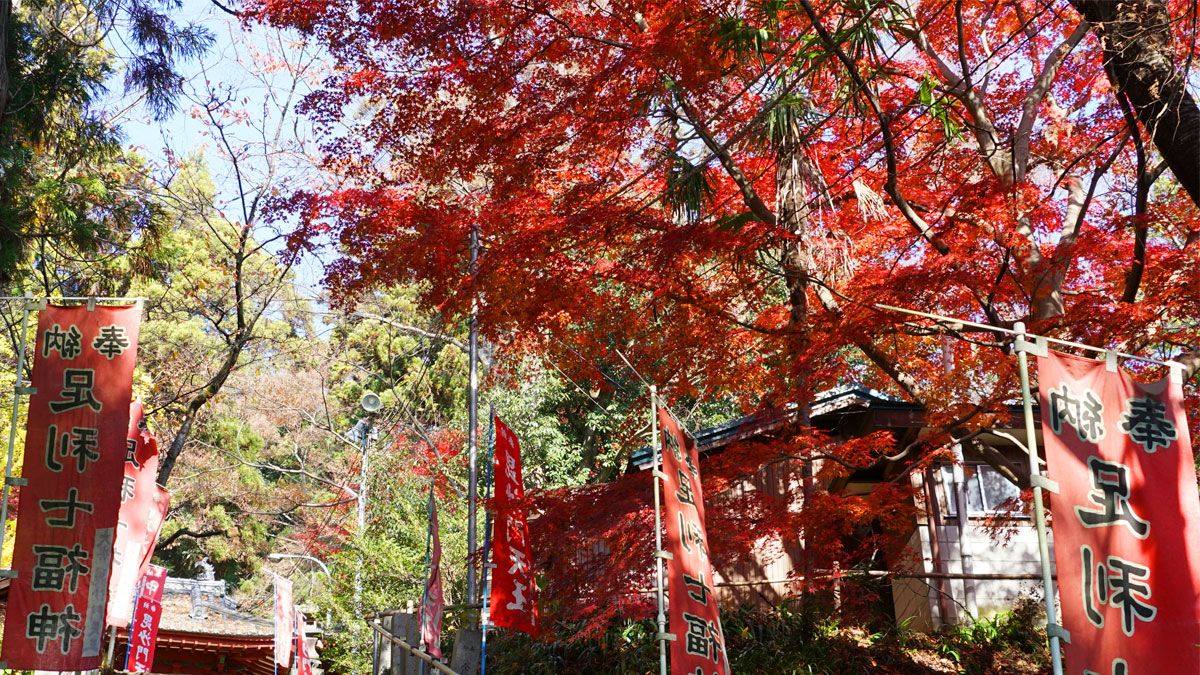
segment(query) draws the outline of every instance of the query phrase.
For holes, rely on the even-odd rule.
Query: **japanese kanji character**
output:
[[[1122,614],[1122,630],[1128,636],[1133,636],[1136,626],[1136,620],[1153,621],[1158,609],[1147,602],[1151,597],[1151,588],[1148,583],[1150,572],[1149,568],[1115,556],[1108,556],[1105,563],[1094,562],[1092,549],[1085,544],[1081,548],[1081,560],[1083,568],[1083,598],[1085,613],[1091,623],[1101,629],[1104,624],[1104,617],[1099,608],[1100,604],[1120,609]]]
[[[519,581],[514,580],[513,601],[505,604],[507,609],[525,612],[525,604],[528,601],[524,594],[527,587]]]
[[[69,550],[66,546],[36,545],[31,548],[37,558],[30,587],[36,591],[63,591],[65,585],[70,593],[76,593],[79,577],[88,575],[91,569],[81,561],[89,559],[89,553],[81,548],[80,543],[76,543]]]
[[[1053,389],[1048,392],[1051,426],[1055,434],[1061,435],[1063,422],[1069,424],[1075,429],[1080,440],[1089,443],[1097,443],[1105,437],[1106,431],[1103,415],[1103,404],[1091,390],[1085,390],[1082,396],[1075,395],[1065,383],[1060,389]]]
[[[519,542],[523,544],[525,540],[524,530],[521,521],[511,513],[506,513],[505,516],[506,526],[505,524],[506,541],[510,542],[515,541]]]
[[[693,577],[685,573],[683,575],[683,580],[686,588],[694,586],[701,590],[697,591],[688,590],[687,593],[690,598],[707,606],[708,596],[714,592],[706,584],[704,572],[702,570],[699,578]]]
[[[677,469],[679,487],[675,492],[675,496],[680,503],[686,504],[694,506],[695,502],[691,482],[691,478],[681,469]]]
[[[60,357],[66,360],[72,360],[80,354],[82,350],[81,340],[82,334],[75,325],[71,325],[64,331],[59,324],[55,324],[44,333],[44,337],[42,353],[42,358],[48,358],[52,351],[57,351]]]
[[[54,613],[50,611],[51,607],[47,604],[42,604],[38,612],[27,615],[25,637],[36,640],[37,653],[44,653],[48,641],[61,639],[60,646],[61,653],[69,654],[72,640],[81,636],[83,631],[75,624],[82,618],[74,609],[73,604],[66,605],[61,613]]]
[[[75,458],[78,473],[85,473],[88,463],[99,459],[100,455],[98,451],[98,428],[74,427],[72,431],[72,440],[69,454]]]
[[[45,465],[50,471],[57,472],[61,472],[64,466],[57,460],[60,455],[65,456],[69,451],[70,438],[68,433],[59,434],[57,425],[52,424],[48,426],[45,450]]]
[[[683,462],[683,457],[678,439],[675,434],[664,428],[663,432],[664,440],[664,444],[671,453],[674,458],[679,462]]]
[[[110,325],[100,327],[98,335],[92,340],[92,346],[96,351],[110,360],[115,357],[122,355],[132,342],[125,336],[125,330],[124,326]]]
[[[81,511],[88,513],[94,513],[94,507],[92,503],[79,501],[77,488],[73,487],[68,490],[68,496],[66,500],[39,500],[40,509],[44,513],[61,510],[66,510],[66,515],[62,518],[47,518],[46,523],[52,527],[75,528],[76,512]]]
[[[508,455],[506,458],[505,473],[514,486],[517,482],[516,468],[516,457],[512,455]]]
[[[1154,453],[1159,447],[1166,448],[1179,436],[1175,425],[1166,415],[1166,404],[1152,397],[1147,396],[1143,398],[1131,398],[1126,400],[1126,408],[1121,417],[1119,428],[1135,442],[1142,446],[1147,453]]]
[[[678,518],[681,542],[685,549],[689,553],[694,553],[692,545],[695,544],[702,558],[707,556],[707,552],[705,548],[705,539],[704,534],[698,523],[694,521],[685,519],[682,513],[678,513]]]
[[[511,575],[518,574],[525,575],[528,573],[529,565],[526,559],[523,551],[516,549],[509,550],[510,568],[507,573]]]
[[[702,656],[718,663],[723,650],[719,636],[720,632],[715,623],[698,616],[685,612],[682,615],[688,626],[685,638],[685,650],[688,654]]]
[[[102,404],[96,400],[92,392],[94,385],[94,369],[65,369],[63,374],[64,378],[64,387],[60,395],[67,400],[59,401],[52,401],[48,404],[52,412],[59,413],[87,406],[94,412],[99,413],[102,409]]]
[[[1145,539],[1150,531],[1150,523],[1135,514],[1129,502],[1130,490],[1128,479],[1128,467],[1119,463],[1105,461],[1095,456],[1090,456],[1087,460],[1091,478],[1092,488],[1087,497],[1102,509],[1096,510],[1081,506],[1075,506],[1075,512],[1082,525],[1087,528],[1103,527],[1118,524],[1125,524],[1138,539]]]
[[[136,453],[138,442],[136,439],[126,439],[126,457],[125,459],[126,463],[132,464],[136,468],[140,468],[141,465],[137,458]]]
[[[1125,659],[1117,658],[1112,661],[1112,675],[1128,675],[1128,665]],[[1090,670],[1084,670],[1084,675],[1100,675],[1100,674]]]
[[[121,497],[121,502],[124,503],[132,499],[135,495],[136,477],[125,475],[123,479]]]
[[[1151,589],[1148,582],[1150,571],[1148,567],[1138,565],[1114,556],[1108,556],[1108,566],[1111,573],[1108,580],[1110,589],[1109,606],[1121,606],[1122,616],[1122,630],[1128,636],[1132,636],[1135,629],[1135,618],[1148,622],[1153,620],[1157,613],[1157,609],[1146,602],[1151,596]]]

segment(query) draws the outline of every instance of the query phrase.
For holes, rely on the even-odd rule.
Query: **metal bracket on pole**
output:
[[[27,486],[27,478],[22,477],[9,476],[5,478],[5,483],[10,486]]]
[[[675,634],[671,633],[659,632],[661,633],[656,633],[655,640],[658,641],[675,641],[677,638]]]
[[[1047,624],[1047,632],[1048,636],[1056,637],[1066,643],[1071,643],[1071,633],[1060,624],[1051,622]]]
[[[13,579],[18,578],[18,571],[14,569],[4,569],[0,571],[0,578]]]
[[[1034,474],[1030,476],[1030,483],[1032,487],[1037,487],[1054,494],[1060,494],[1059,483],[1041,474]]]
[[[1118,359],[1117,352],[1110,350],[1106,350],[1104,354],[1107,372],[1115,373],[1119,372]]]
[[[37,388],[31,386],[19,385],[14,388],[16,395],[23,395],[32,396],[37,394]]]
[[[667,475],[660,470],[656,469],[652,472],[655,478],[666,482],[668,479]]]
[[[662,550],[655,551],[655,557],[665,560],[673,560],[673,554],[670,552]]]
[[[1035,336],[1032,342],[1027,339],[1022,331],[1015,337],[1014,344],[1014,348],[1017,353],[1022,352],[1036,356],[1043,357],[1048,356],[1048,343],[1044,337],[1040,336]]]
[[[1169,375],[1169,383],[1182,384],[1183,380],[1184,364],[1174,361],[1168,361]]]
[[[45,297],[37,300],[28,300],[25,305],[25,309],[30,312],[46,310],[48,305]]]

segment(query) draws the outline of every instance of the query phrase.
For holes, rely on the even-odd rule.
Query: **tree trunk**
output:
[[[788,326],[789,353],[794,356],[804,353],[809,312],[807,293],[811,272],[811,258],[807,252],[808,222],[809,218],[808,195],[805,186],[805,159],[799,137],[799,131],[793,118],[783,138],[779,140],[776,152],[776,185],[777,191],[776,222],[785,235],[781,247],[781,264],[787,291],[790,312]],[[802,375],[794,373],[790,383],[795,390],[803,387]]]
[[[10,97],[9,53],[10,45],[11,18],[13,7],[12,0],[0,0],[0,128],[3,128],[3,118],[6,113]]]
[[[1071,4],[1091,23],[1104,47],[1106,69],[1113,85],[1127,96],[1136,114],[1180,184],[1200,208],[1200,109],[1188,90],[1184,74],[1177,70],[1171,43],[1170,17],[1164,0],[1070,0]]]

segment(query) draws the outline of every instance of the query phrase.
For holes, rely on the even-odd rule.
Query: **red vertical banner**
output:
[[[142,577],[132,619],[129,628],[129,649],[127,657],[126,671],[132,673],[151,673],[153,664],[157,633],[162,614],[161,602],[167,575],[166,569],[153,565],[148,565]]]
[[[304,616],[298,609],[296,615],[296,656],[297,662],[296,675],[312,675],[312,668],[306,640],[306,624]]]
[[[659,418],[663,433],[662,459],[663,485],[663,506],[666,534],[666,549],[673,557],[667,561],[670,632],[676,636],[671,645],[671,672],[677,675],[729,674],[730,670],[714,587],[712,569],[708,554],[701,481],[698,466],[698,456],[692,438],[684,433],[667,410],[659,408]]]
[[[127,434],[123,482],[121,486],[120,504],[108,590],[109,594],[107,621],[108,626],[127,627],[131,619],[133,600],[137,582],[149,566],[168,505],[169,494],[156,484],[158,463],[157,442],[145,427],[141,401],[136,400],[131,404],[129,429]]]
[[[276,575],[274,579],[275,601],[275,638],[274,643],[275,663],[284,668],[290,668],[291,661],[294,627],[293,585],[290,580]]]
[[[435,658],[441,659],[443,655],[440,645],[440,638],[443,622],[444,600],[440,566],[442,549],[441,548],[437,512],[431,493],[430,504],[430,532],[431,542],[429,575],[426,582],[426,587],[421,612],[421,633],[425,651]]]
[[[3,658],[9,669],[66,671],[95,669],[100,666],[109,573],[116,525],[140,319],[140,307],[50,307],[40,313],[35,344],[32,381],[22,474],[27,483],[20,491],[20,506],[13,560],[17,577],[11,583],[3,641]]]
[[[1200,672],[1200,627],[1197,606],[1200,583],[1200,502],[1180,383],[1165,379],[1149,384],[1136,383],[1128,374],[1099,361],[1052,352],[1038,360],[1040,408],[1049,477],[1058,483],[1059,493],[1052,496],[1054,543],[1063,623],[1071,637],[1065,648],[1066,669],[1074,675],[1128,675]]]
[[[493,563],[489,609],[489,623],[493,626],[512,628],[535,636],[540,632],[535,596],[535,586],[527,519],[523,504],[524,492],[519,442],[510,429],[496,417],[495,422],[496,433],[493,464],[495,524],[491,540]]]

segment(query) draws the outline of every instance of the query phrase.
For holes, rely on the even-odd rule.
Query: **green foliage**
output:
[[[851,674],[920,675],[958,671],[969,675],[1032,675],[1047,672],[1049,657],[1036,603],[1024,600],[1012,611],[937,635],[918,633],[903,625],[878,628],[839,623],[828,605],[813,596],[802,606],[794,603],[766,610],[747,606],[723,609],[722,621],[733,672],[790,675],[847,675]],[[658,653],[653,638],[655,627],[652,620],[615,623],[598,640],[571,640],[571,626],[558,626],[548,640],[535,640],[523,634],[497,631],[489,638],[488,672],[498,675],[536,675],[569,672],[589,672],[640,675],[657,672]]]

